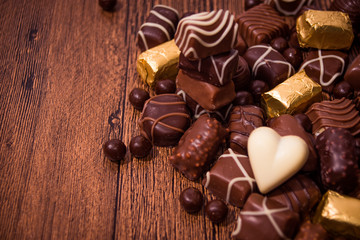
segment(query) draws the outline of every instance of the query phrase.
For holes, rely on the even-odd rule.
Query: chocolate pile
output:
[[[130,101],[136,109],[142,109],[139,125],[142,139],[137,136],[132,145],[135,157],[146,157],[139,153],[142,144],[150,152],[151,146],[175,146],[173,154],[168,158],[173,167],[191,181],[202,179],[202,183],[218,200],[206,204],[205,211],[210,220],[216,223],[225,219],[228,209],[224,203],[241,208],[240,214],[235,222],[231,236],[237,239],[302,239],[313,236],[317,239],[326,239],[341,235],[346,238],[360,238],[360,200],[359,196],[360,186],[359,156],[360,126],[359,104],[360,100],[360,56],[350,58],[351,45],[354,40],[352,25],[358,21],[360,12],[352,11],[344,1],[334,1],[332,8],[343,12],[316,11],[310,1],[300,0],[292,1],[272,0],[259,4],[249,4],[250,9],[242,13],[232,13],[228,10],[219,10],[190,14],[180,19],[177,10],[163,5],[155,6],[138,33],[138,46],[142,52],[137,60],[137,68],[142,81],[154,89],[155,95],[148,99],[131,94]],[[201,192],[187,188],[180,197],[181,206],[188,212],[200,211],[204,202]],[[297,16],[296,27],[287,24],[286,18],[293,18]],[[339,38],[339,30],[344,32],[343,39]]]

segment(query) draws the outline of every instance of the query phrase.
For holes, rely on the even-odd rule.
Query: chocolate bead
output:
[[[301,124],[305,131],[310,132],[310,134],[312,129],[312,125],[311,121],[306,114],[302,113],[299,113],[294,115],[295,119],[300,123],[298,124]]]
[[[303,60],[302,53],[300,49],[298,48],[288,48],[282,53],[285,59],[290,63],[291,63],[294,68],[297,69],[299,68]]]
[[[300,48],[299,42],[298,41],[297,32],[295,31],[293,31],[290,36],[289,42],[288,43],[290,47],[295,48]]]
[[[117,162],[122,161],[120,160],[124,159],[126,152],[126,147],[124,143],[121,140],[117,139],[112,139],[108,141],[103,145],[103,150],[106,157],[112,161]]]
[[[276,37],[278,38],[273,39],[270,44],[274,49],[281,53],[286,49],[288,48],[288,43],[285,38],[281,37]]]
[[[209,202],[208,202],[205,207],[205,212],[207,216],[211,221],[215,223],[219,223],[223,221],[226,217],[228,212],[228,208],[224,202],[220,200],[213,200]]]
[[[233,102],[233,105],[253,105],[253,98],[250,92],[246,91],[239,91],[236,93],[236,97]]]
[[[130,103],[132,104],[134,108],[138,110],[142,110],[145,102],[150,98],[149,93],[143,89],[139,88],[135,88],[130,92],[129,99]]]
[[[251,8],[255,6],[260,4],[262,2],[259,0],[245,0],[245,11],[246,11]]]
[[[260,102],[261,94],[265,92],[269,91],[269,87],[267,83],[263,81],[259,80],[255,80],[251,82],[250,83],[250,92],[252,93],[255,102]]]
[[[334,98],[335,98],[339,99],[344,97],[350,99],[353,97],[354,91],[353,87],[347,82],[346,81],[342,81],[335,85],[335,86],[333,90],[333,94]]]
[[[114,8],[117,2],[117,0],[99,0],[99,5],[104,9],[102,10],[108,11],[112,11]]]
[[[151,142],[141,135],[138,136],[134,137],[133,137],[130,142],[130,151],[133,156],[137,158],[143,158],[147,156],[150,152],[152,148],[152,146]]]
[[[190,213],[194,213],[200,211],[203,205],[203,196],[201,192],[199,190],[192,187],[191,187],[182,191],[180,195],[180,203],[186,212]]]
[[[155,92],[157,95],[162,94],[171,93],[175,93],[176,89],[176,86],[175,81],[174,81],[170,79],[166,79],[162,80],[158,80],[156,83],[155,88]]]

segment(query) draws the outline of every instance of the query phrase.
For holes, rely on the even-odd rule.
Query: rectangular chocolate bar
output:
[[[302,70],[286,80],[271,90],[262,94],[262,105],[265,110],[268,117],[271,118],[279,116],[283,114],[289,114],[298,113],[303,111],[310,105],[315,102],[321,101],[322,97],[322,89],[320,85],[309,78],[306,74],[304,70]]]
[[[337,235],[342,234],[344,237],[358,239],[360,238],[360,200],[358,199],[349,197],[330,190],[324,194],[324,195],[316,210],[313,220],[314,223],[320,223],[328,231],[332,233]]]
[[[328,11],[308,10],[302,15],[297,19],[296,27],[298,36],[299,45],[304,48],[311,47],[321,49],[348,49],[351,47],[354,37],[352,26],[350,19],[347,13],[345,13],[338,11]]]
[[[153,86],[158,79],[175,78],[178,72],[178,66],[180,51],[173,40],[164,43],[150,49],[140,54],[137,60],[137,70],[143,82],[149,85],[149,86]]]

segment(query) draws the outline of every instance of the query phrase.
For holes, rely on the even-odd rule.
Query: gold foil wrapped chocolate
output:
[[[140,54],[137,60],[137,70],[143,82],[149,85],[149,86],[153,86],[157,80],[166,78],[175,79],[178,72],[178,66],[180,51],[173,40],[169,41],[152,48],[145,51]]]
[[[352,26],[350,19],[347,13],[336,11],[328,11],[308,10],[301,15],[297,20],[296,27],[299,44],[301,47],[306,48],[311,47],[321,49],[348,49],[351,47],[354,37]]]
[[[313,223],[319,223],[328,231],[333,234],[337,235],[341,235],[349,239],[360,239],[360,199],[358,199],[339,194],[339,193],[329,190],[324,195],[316,210],[315,214],[313,218]]]
[[[302,112],[311,104],[322,100],[322,89],[320,85],[309,78],[306,74],[304,70],[300,71],[280,84],[271,90],[262,94],[261,104],[269,118],[277,117],[283,114],[293,114],[297,113]]]

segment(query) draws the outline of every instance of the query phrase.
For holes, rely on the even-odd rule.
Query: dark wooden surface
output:
[[[232,208],[227,220],[219,225],[211,223],[204,215],[204,211],[194,215],[187,214],[180,209],[178,198],[180,191],[191,185],[203,190],[207,199],[212,197],[198,182],[189,182],[172,168],[167,160],[171,148],[156,148],[147,160],[132,159],[128,152],[125,162],[119,165],[106,160],[102,151],[102,143],[111,138],[120,138],[128,145],[132,136],[139,134],[136,123],[140,113],[132,108],[127,98],[130,91],[136,86],[145,87],[138,78],[135,67],[135,62],[139,52],[136,46],[136,34],[153,5],[160,3],[175,7],[181,13],[188,11],[197,12],[221,8],[228,9],[237,14],[243,10],[243,1],[192,0],[142,1],[119,0],[115,12],[110,13],[102,11],[95,0],[0,0],[0,239],[228,239],[235,226],[233,222],[238,210]],[[321,6],[328,6],[330,1],[319,1]]]

